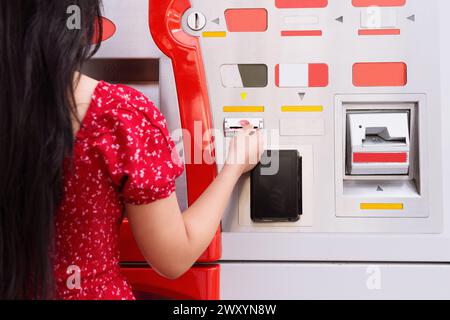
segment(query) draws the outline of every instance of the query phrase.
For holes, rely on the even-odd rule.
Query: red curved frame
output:
[[[182,16],[191,6],[190,0],[149,0],[150,9],[149,16],[150,31],[153,39],[162,52],[172,60],[175,76],[182,128],[191,133],[191,137],[185,137],[184,146],[191,149],[186,151],[194,161],[194,155],[202,155],[201,163],[186,163],[186,172],[188,199],[189,206],[193,204],[214,180],[217,175],[217,169],[214,159],[214,148],[212,132],[212,121],[210,104],[202,55],[198,38],[189,35],[182,30]],[[137,247],[127,221],[124,221],[121,230],[121,261],[128,262],[145,261]],[[219,260],[221,256],[221,232],[220,227],[210,246],[200,258],[198,262],[213,262]],[[195,125],[201,124],[203,141],[194,141]],[[205,162],[203,157],[204,153],[211,161]]]
[[[169,280],[162,277],[156,273],[153,269],[147,268],[123,268],[122,273],[128,280],[131,284],[135,293],[136,298],[144,300],[162,299],[187,300],[220,300],[220,265],[209,265],[207,266],[196,266],[190,269],[187,273],[177,280]]]
[[[189,35],[184,32],[182,26],[182,16],[191,6],[190,0],[149,0],[149,8],[154,8],[149,11],[149,19],[150,31],[155,42],[162,52],[172,59],[177,89],[182,128],[190,132],[192,137],[185,137],[185,147],[190,146],[191,155],[199,154],[208,156],[212,161],[205,162],[202,157],[201,163],[186,164],[186,172],[188,196],[188,202],[191,206],[216,178],[217,174],[214,151],[214,138],[212,134],[212,121],[211,110],[202,55],[198,38]],[[221,256],[221,232],[220,227],[213,242],[199,260],[203,262],[210,262],[219,260]],[[194,141],[195,123],[201,123],[203,142]]]

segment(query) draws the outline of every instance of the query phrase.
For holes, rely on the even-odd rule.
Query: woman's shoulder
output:
[[[117,112],[121,111],[125,112],[140,113],[144,115],[151,115],[156,117],[161,116],[160,112],[152,102],[142,93],[137,90],[125,85],[119,84],[113,84],[103,81],[99,81],[99,82],[93,96],[93,102],[102,113]]]
[[[136,205],[147,204],[159,199],[165,198],[175,190],[175,180],[183,171],[183,165],[176,152],[175,146],[169,135],[165,119],[155,106],[145,95],[134,89],[127,86],[112,84],[100,80],[92,99],[92,111],[87,116],[87,124],[89,128],[83,131],[87,136],[86,147],[96,151],[97,159],[102,159],[114,184],[121,190],[124,201]]]
[[[166,121],[164,117],[152,102],[142,93],[128,86],[119,84],[113,84],[103,81],[99,81],[96,89],[92,97],[92,101],[90,109],[85,119],[85,126],[90,128],[99,135],[103,132],[111,130],[118,127],[126,127],[130,130],[134,130],[150,126],[156,127],[164,132],[164,134],[168,134]]]

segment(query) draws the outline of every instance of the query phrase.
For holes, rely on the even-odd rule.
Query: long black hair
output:
[[[52,257],[54,230],[54,218],[63,196],[63,175],[64,161],[71,156],[74,140],[72,120],[76,112],[74,96],[74,78],[81,65],[96,52],[99,41],[92,41],[96,36],[101,38],[101,0],[0,0],[0,299],[48,299],[54,297],[54,281]]]

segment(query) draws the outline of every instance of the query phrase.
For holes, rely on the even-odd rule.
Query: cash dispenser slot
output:
[[[349,175],[408,175],[410,167],[410,120],[409,111],[401,111],[397,112],[375,112],[349,113],[347,116],[347,170]]]
[[[302,214],[302,159],[297,150],[270,150],[265,152],[259,165],[251,172],[251,218],[253,222],[297,222]]]

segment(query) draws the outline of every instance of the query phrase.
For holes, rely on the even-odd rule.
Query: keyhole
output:
[[[200,18],[198,13],[195,13],[195,28],[198,29],[199,29],[199,20]]]

